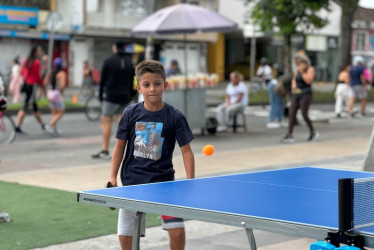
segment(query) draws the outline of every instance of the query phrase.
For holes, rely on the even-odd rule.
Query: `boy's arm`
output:
[[[123,158],[124,152],[127,142],[128,141],[124,140],[117,139],[117,141],[113,151],[112,159],[111,163],[110,180],[110,181],[113,186],[117,186],[117,177],[120,166]]]
[[[183,156],[184,166],[185,166],[186,174],[187,179],[194,179],[195,177],[195,166],[194,155],[191,148],[189,143],[181,147],[181,151]]]

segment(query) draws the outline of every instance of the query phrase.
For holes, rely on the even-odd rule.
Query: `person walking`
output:
[[[267,124],[267,128],[278,128],[287,126],[283,121],[284,114],[285,108],[285,98],[288,93],[286,86],[291,86],[292,76],[283,75],[275,79],[271,80],[268,85],[269,103],[270,104],[268,120]]]
[[[21,86],[22,80],[21,73],[21,69],[19,61],[19,56],[18,56],[14,59],[13,64],[13,65],[11,69],[11,81],[9,87],[9,89],[13,97],[12,101],[13,103],[17,103],[20,101],[21,91]]]
[[[296,71],[293,76],[291,84],[291,90],[292,94],[291,101],[291,106],[289,112],[289,122],[288,131],[287,135],[283,139],[283,143],[294,143],[293,130],[295,125],[296,117],[297,112],[299,108],[301,109],[303,118],[309,128],[310,134],[307,140],[312,141],[316,140],[319,136],[319,134],[314,128],[312,122],[309,117],[308,113],[309,109],[312,99],[312,88],[311,86],[314,80],[315,74],[315,69],[311,64],[309,58],[305,55],[299,54],[295,56]]]
[[[230,125],[230,118],[237,112],[245,108],[248,104],[248,91],[247,87],[243,81],[243,77],[241,73],[237,71],[230,72],[230,82],[226,88],[225,102],[221,104],[217,107],[217,114],[216,118],[218,123],[217,132],[223,132],[227,130]]]
[[[136,69],[137,89],[144,97],[144,102],[139,102],[126,108],[119,123],[116,135],[117,141],[113,151],[110,174],[110,182],[113,186],[117,186],[117,177],[120,169],[121,182],[123,186],[170,181],[175,181],[174,170],[172,161],[174,149],[177,142],[181,150],[187,179],[193,179],[195,175],[195,165],[194,156],[190,144],[194,137],[186,119],[182,112],[163,102],[162,96],[167,86],[165,71],[163,66],[159,61],[148,60],[140,63]],[[183,219],[170,216],[162,215],[162,228],[168,231],[171,250],[182,250],[185,246],[185,232]],[[118,237],[122,250],[131,250],[136,211],[120,209],[118,219]],[[145,236],[145,216],[141,222],[140,234]]]
[[[335,92],[335,100],[336,98],[335,105],[335,113],[337,118],[340,118],[343,111],[343,107],[344,105],[348,108],[350,89],[350,85],[349,87],[350,79],[349,73],[350,69],[350,65],[348,64],[344,66],[343,66],[338,76],[338,81]]]
[[[125,45],[123,41],[119,40],[113,44],[112,49],[114,55],[107,59],[103,64],[100,85],[99,98],[102,103],[102,121],[101,125],[102,131],[102,148],[98,153],[91,155],[93,159],[102,158],[110,159],[109,147],[113,117],[115,116],[116,123],[118,123],[124,110],[131,102],[133,94],[133,82],[135,73],[131,59],[131,57],[124,52]]]
[[[66,72],[62,68],[62,58],[55,58],[53,61],[53,69],[52,74],[49,78],[48,83],[49,81],[49,87],[47,91],[47,96],[51,110],[51,119],[49,124],[46,124],[45,129],[51,134],[56,135],[60,133],[57,129],[57,122],[61,119],[64,114],[65,110],[63,95],[64,90],[67,85],[67,81]]]
[[[353,59],[353,64],[349,72],[350,79],[350,83],[351,91],[350,89],[349,111],[351,118],[355,116],[354,110],[354,106],[356,98],[360,99],[361,101],[361,115],[365,116],[366,115],[365,108],[366,110],[367,92],[367,82],[365,78],[364,71],[364,58],[361,56],[355,56]]]
[[[42,86],[43,82],[40,73],[40,63],[39,58],[42,52],[41,46],[33,46],[27,58],[23,61],[22,66],[21,73],[24,80],[23,86],[23,90],[25,97],[23,108],[18,111],[15,131],[18,133],[23,133],[21,126],[24,119],[26,115],[26,111],[28,110],[30,103],[33,108],[33,114],[37,121],[40,125],[43,131],[45,128],[45,124],[44,124],[36,102],[37,86]]]

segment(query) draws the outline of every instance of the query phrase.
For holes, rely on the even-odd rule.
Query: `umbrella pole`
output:
[[[185,87],[183,91],[184,101],[184,114],[187,120],[188,120],[188,113],[187,104],[188,104],[187,100],[188,82],[188,68],[187,61],[188,63],[187,52],[187,34],[185,33],[183,34],[184,50],[184,57],[185,75]]]

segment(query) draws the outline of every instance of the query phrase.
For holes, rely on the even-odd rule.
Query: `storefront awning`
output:
[[[18,38],[31,39],[35,39],[48,40],[49,38],[49,33],[38,32],[22,31],[8,30],[0,29],[0,37],[11,37]],[[65,34],[61,34],[55,33],[54,36],[54,40],[67,41],[71,39],[70,35]]]

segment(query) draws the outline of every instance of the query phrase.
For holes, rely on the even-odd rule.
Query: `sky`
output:
[[[359,2],[359,6],[366,8],[373,8],[374,10],[374,0],[360,0]]]

